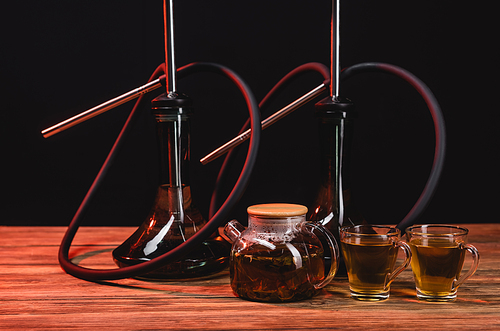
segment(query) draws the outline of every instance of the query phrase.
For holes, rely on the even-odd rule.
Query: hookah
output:
[[[212,238],[218,227],[244,192],[256,159],[260,136],[260,116],[257,103],[249,87],[238,75],[228,68],[214,63],[194,63],[177,69],[174,62],[173,19],[173,0],[164,0],[165,63],[157,68],[147,84],[113,99],[42,131],[43,137],[48,137],[102,113],[134,98],[139,98],[136,103],[92,185],[68,227],[59,250],[59,261],[62,268],[68,273],[76,277],[88,280],[109,280],[134,277],[140,277],[150,279],[177,279],[194,278],[218,272],[225,268],[229,251],[228,244],[217,238]],[[115,261],[121,268],[108,270],[96,270],[74,265],[68,257],[69,248],[92,198],[109,169],[133,122],[138,115],[143,95],[163,86],[166,92],[152,101],[152,113],[156,120],[160,150],[161,178],[155,203],[148,217],[140,228],[126,241],[113,252]],[[209,222],[205,221],[192,202],[188,177],[189,147],[189,117],[191,113],[191,103],[188,97],[178,92],[176,88],[176,74],[178,70],[184,76],[199,72],[210,72],[225,76],[236,85],[244,97],[249,110],[252,132],[246,161],[234,187],[222,206],[213,216]]]
[[[228,214],[243,194],[256,160],[261,131],[323,93],[329,88],[329,95],[315,105],[318,118],[321,149],[321,182],[317,198],[309,210],[308,221],[320,223],[332,232],[337,239],[340,226],[351,223],[356,224],[366,222],[354,207],[350,197],[349,174],[349,153],[353,120],[356,115],[353,102],[340,95],[340,82],[362,73],[376,72],[394,75],[412,86],[423,98],[432,116],[436,140],[433,163],[427,183],[414,206],[397,227],[402,230],[413,224],[430,202],[443,168],[445,148],[445,130],[444,121],[439,104],[430,90],[420,79],[402,68],[390,64],[371,62],[354,65],[341,71],[339,58],[340,42],[340,0],[332,0],[331,31],[331,57],[330,70],[321,63],[308,63],[298,67],[282,78],[258,104],[245,81],[229,68],[216,63],[193,63],[177,69],[174,62],[173,0],[164,0],[165,63],[157,68],[147,84],[97,106],[42,131],[44,137],[49,137],[131,100],[138,99],[94,181],[72,220],[62,240],[59,252],[59,263],[67,273],[82,279],[93,281],[138,277],[148,279],[185,279],[202,277],[217,273],[225,268],[227,262],[226,243],[215,234],[227,221]],[[69,251],[71,244],[90,202],[123,143],[123,137],[130,131],[132,123],[138,115],[143,95],[162,87],[166,91],[152,101],[152,113],[156,120],[160,150],[161,178],[155,202],[148,217],[132,236],[114,250],[113,257],[119,269],[90,269],[73,264],[69,258]],[[210,219],[206,222],[191,201],[188,171],[189,153],[189,118],[192,112],[190,99],[176,90],[176,79],[204,71],[225,76],[237,86],[245,99],[250,116],[239,135],[200,160],[203,165],[224,154],[228,153],[220,170],[210,204]],[[303,73],[310,70],[319,72],[325,78],[320,85],[260,122],[260,112],[272,98]],[[218,187],[223,180],[226,168],[236,147],[249,138],[250,142],[245,163],[234,187],[223,203],[219,203]]]

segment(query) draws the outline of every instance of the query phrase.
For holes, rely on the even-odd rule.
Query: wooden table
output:
[[[265,330],[384,329],[468,329],[500,329],[500,224],[467,224],[470,230],[469,241],[478,248],[481,258],[477,273],[459,289],[457,301],[448,303],[429,303],[416,300],[413,278],[410,270],[405,271],[393,282],[390,299],[382,302],[361,302],[350,298],[347,279],[336,279],[312,300],[282,304],[257,303],[242,300],[232,295],[227,273],[220,277],[202,281],[178,282],[150,282],[133,279],[99,283],[90,282],[75,278],[63,272],[57,261],[58,246],[65,231],[65,227],[18,227],[0,226],[0,329],[84,329],[88,330],[117,329],[234,330]],[[129,227],[82,227],[77,234],[70,254],[79,264],[97,268],[114,267],[110,251],[131,234],[134,229]]]

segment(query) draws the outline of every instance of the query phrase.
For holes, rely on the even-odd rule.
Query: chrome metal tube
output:
[[[332,0],[331,32],[331,71],[330,94],[333,100],[339,96],[340,66],[340,0]]]
[[[167,95],[176,92],[176,71],[174,45],[174,31],[173,8],[173,0],[164,0],[164,29],[165,57],[166,91]]]
[[[128,92],[81,113],[63,121],[46,129],[41,132],[44,137],[47,138],[58,133],[74,126],[87,120],[103,113],[120,105],[136,98],[143,94],[150,92],[162,86],[161,78],[156,80]]]
[[[262,130],[268,127],[308,102],[319,95],[327,89],[324,83],[318,86],[298,99],[273,114],[261,122]],[[244,132],[226,143],[204,157],[199,161],[204,165],[205,165],[214,160],[245,141],[249,138],[251,133],[251,129],[249,129]]]

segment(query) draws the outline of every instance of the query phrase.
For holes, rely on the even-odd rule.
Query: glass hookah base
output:
[[[164,281],[167,280],[178,280],[200,278],[204,278],[208,276],[213,276],[223,271],[227,268],[229,261],[229,251],[228,244],[224,242],[216,240],[209,240],[202,243],[199,248],[190,253],[181,260],[166,264],[166,265],[148,273],[135,277],[141,279]],[[113,258],[118,267],[125,267],[142,263],[151,260],[145,257],[139,258],[130,257],[131,254],[121,254],[121,246],[113,251]]]

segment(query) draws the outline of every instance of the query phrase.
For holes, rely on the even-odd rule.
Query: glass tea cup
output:
[[[375,301],[384,300],[388,298],[390,294],[390,286],[393,281],[402,271],[408,267],[411,259],[411,251],[409,246],[404,242],[400,240],[400,230],[389,226],[375,225],[357,225],[355,226],[348,226],[340,228],[340,236],[341,248],[345,263],[347,268],[351,297],[358,300]],[[405,259],[402,265],[396,268],[395,267],[399,249],[403,250],[405,254]]]
[[[412,251],[412,258],[411,265],[413,272],[416,285],[417,297],[422,300],[431,301],[451,301],[456,298],[458,287],[464,283],[464,281],[473,275],[477,269],[479,261],[479,253],[475,247],[467,243],[467,239],[468,229],[462,227],[450,225],[415,225],[406,229],[406,233],[407,241]],[[464,262],[466,250],[472,254],[472,266],[465,275],[460,276]]]

